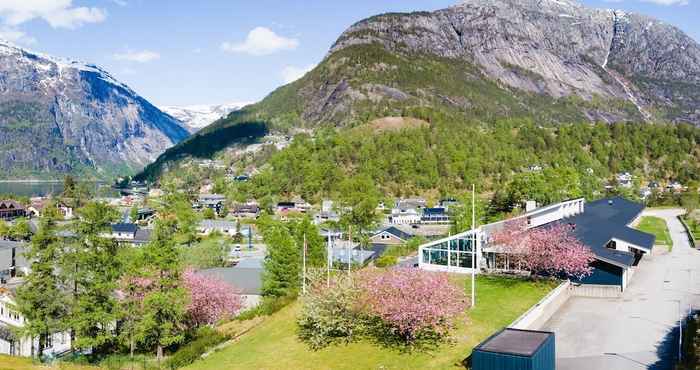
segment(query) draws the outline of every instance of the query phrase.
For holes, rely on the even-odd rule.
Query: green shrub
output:
[[[174,369],[186,366],[196,361],[205,353],[217,345],[227,340],[227,337],[210,327],[203,327],[197,331],[195,339],[187,344],[179,348],[166,362],[166,368]]]
[[[285,296],[281,297],[264,297],[261,303],[255,307],[242,312],[235,319],[237,320],[243,321],[252,319],[259,316],[268,316],[277,312],[295,300],[297,296]]]
[[[392,266],[397,264],[398,260],[397,256],[389,255],[383,255],[374,262],[375,266],[380,267],[387,267]]]

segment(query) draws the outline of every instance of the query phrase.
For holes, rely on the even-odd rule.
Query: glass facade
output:
[[[441,269],[459,268],[471,269],[473,260],[478,262],[478,238],[480,233],[476,231],[438,242],[425,245],[421,249],[421,264],[432,265]],[[472,255],[477,252],[477,255]]]

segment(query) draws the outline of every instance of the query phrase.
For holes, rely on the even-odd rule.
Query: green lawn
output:
[[[652,216],[643,216],[640,221],[639,225],[636,227],[641,231],[656,235],[656,245],[663,245],[667,246],[669,251],[672,249],[673,244],[666,222],[661,218],[656,217]]]
[[[556,282],[549,281],[535,282],[506,278],[479,276],[477,282],[477,305],[460,320],[454,332],[455,343],[443,345],[433,353],[401,353],[395,350],[381,347],[366,341],[331,347],[318,351],[312,351],[296,337],[296,319],[299,308],[298,302],[287,307],[267,319],[233,344],[188,367],[190,369],[231,369],[236,368],[259,369],[427,369],[459,368],[474,346],[493,333],[509,324],[537,302],[556,286]],[[465,290],[470,294],[470,281],[468,276],[456,276],[455,280],[465,286]]]
[[[0,355],[0,370],[78,370],[98,370],[97,367],[77,365],[66,363],[59,363],[52,365],[42,364],[30,358],[12,356]]]

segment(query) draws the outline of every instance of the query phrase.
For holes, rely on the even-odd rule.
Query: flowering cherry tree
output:
[[[243,297],[230,285],[216,278],[196,274],[192,269],[187,269],[183,275],[183,282],[189,294],[190,299],[187,308],[187,312],[191,325],[198,326],[212,324],[226,316],[230,316],[238,312],[243,306]]]
[[[500,248],[502,252],[509,254],[510,258],[518,263],[533,274],[564,275],[580,278],[590,275],[592,269],[589,264],[594,261],[594,255],[589,248],[579,241],[572,232],[572,226],[562,223],[527,229],[525,221],[521,219],[516,219],[505,223],[504,227],[490,236],[490,243]]]
[[[362,271],[359,277],[359,284],[362,289],[360,301],[367,313],[378,317],[393,328],[397,334],[410,342],[423,332],[432,332],[442,335],[446,335],[455,317],[467,309],[467,299],[463,290],[451,283],[447,274],[407,268],[395,268],[390,270],[367,269]]]

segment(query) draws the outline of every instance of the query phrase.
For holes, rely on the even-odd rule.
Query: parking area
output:
[[[673,361],[677,357],[678,339],[677,333],[680,312],[685,313],[690,309],[700,309],[700,252],[690,248],[686,233],[676,217],[681,210],[645,210],[645,214],[665,218],[674,244],[673,251],[645,256],[622,297],[609,299],[572,297],[541,329],[554,331],[556,335],[557,369],[561,370],[606,369],[624,370],[631,369],[671,369]]]

